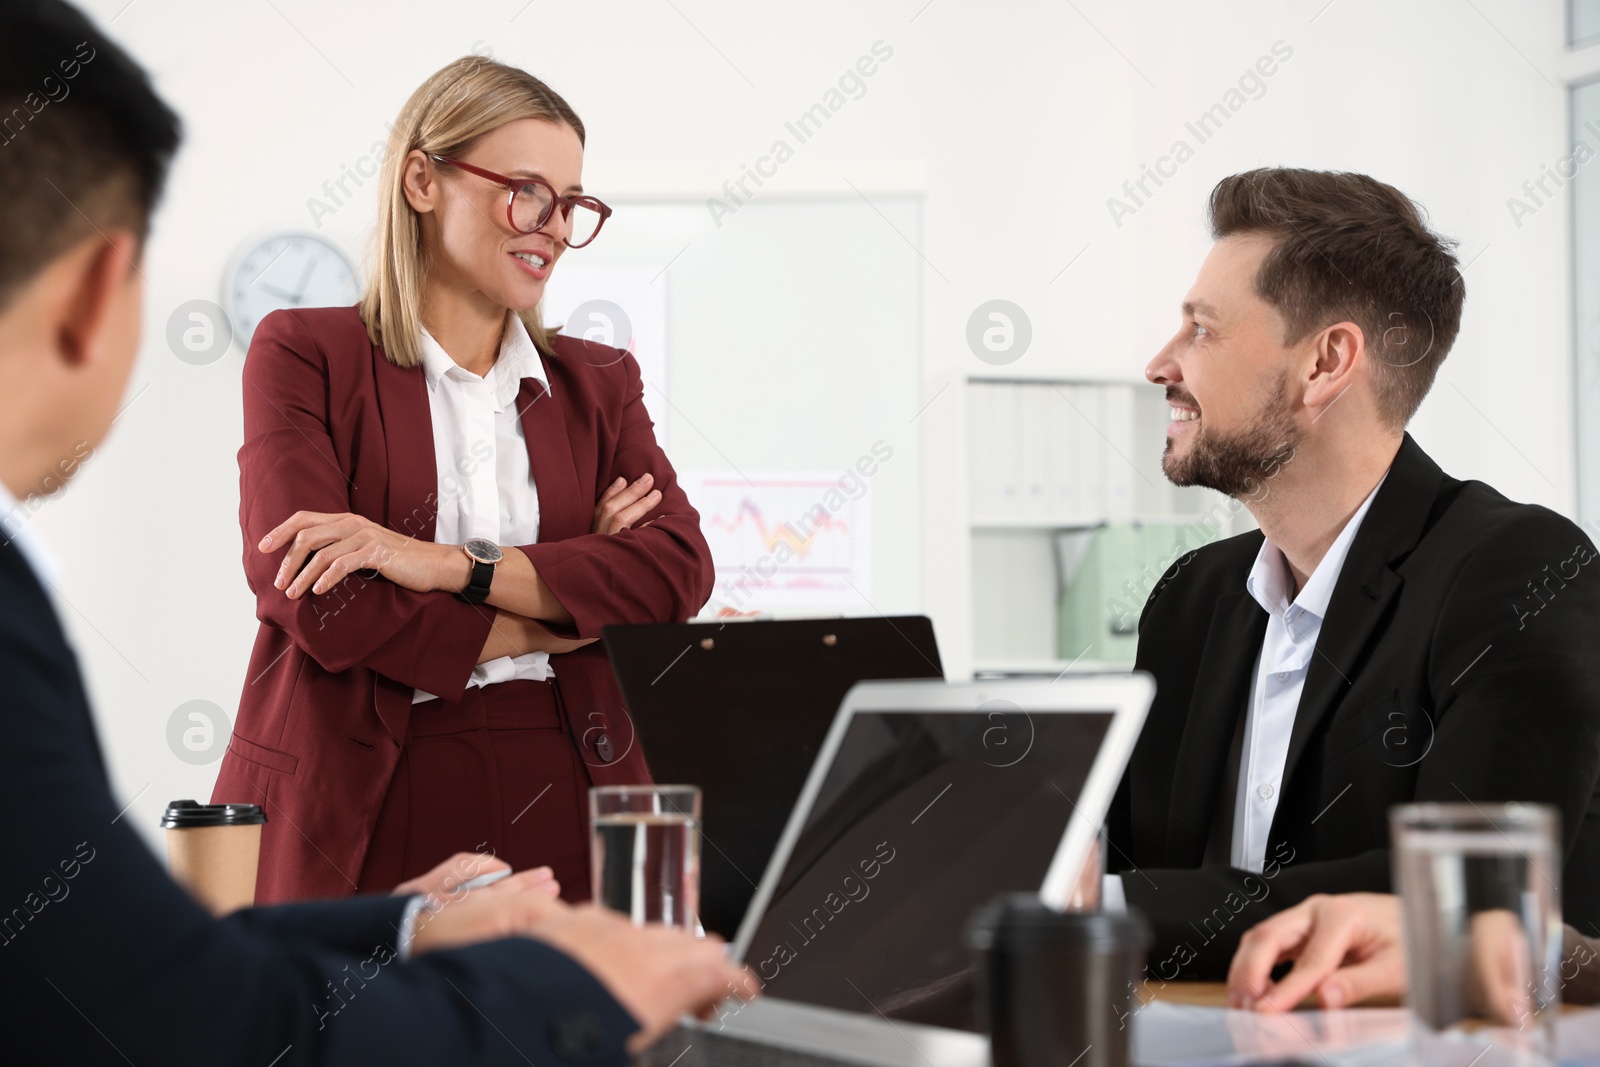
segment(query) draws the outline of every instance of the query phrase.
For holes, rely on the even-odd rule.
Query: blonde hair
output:
[[[477,138],[512,121],[532,118],[571,126],[583,144],[586,130],[573,109],[542,81],[517,68],[484,57],[468,56],[449,64],[427,79],[409,98],[391,130],[379,183],[380,196],[370,275],[359,308],[371,342],[381,346],[389,360],[402,368],[421,365],[422,293],[428,265],[423,254],[418,216],[404,195],[403,182],[407,157],[413,151],[449,156],[458,154]],[[552,354],[551,340],[536,307],[518,312],[537,348],[546,355]]]

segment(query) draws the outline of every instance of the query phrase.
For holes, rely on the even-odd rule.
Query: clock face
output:
[[[319,235],[306,232],[284,232],[266,237],[244,248],[225,281],[227,311],[245,347],[264,315],[281,308],[347,306],[360,299],[360,287],[353,262],[338,245]]]

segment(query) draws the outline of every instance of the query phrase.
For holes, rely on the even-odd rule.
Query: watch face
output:
[[[504,556],[499,546],[486,539],[480,538],[472,538],[465,542],[464,548],[468,555],[478,562],[492,564],[500,562]]]

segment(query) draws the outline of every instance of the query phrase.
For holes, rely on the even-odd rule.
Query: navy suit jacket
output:
[[[624,1043],[638,1025],[596,980],[567,956],[532,939],[511,939],[397,961],[395,946],[403,897],[373,897],[248,909],[215,920],[174,883],[121,813],[108,784],[77,665],[43,587],[15,543],[0,543],[0,1021],[8,1063],[253,1065],[467,1063],[599,1067],[626,1063]]]

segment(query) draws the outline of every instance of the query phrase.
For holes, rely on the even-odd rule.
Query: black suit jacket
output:
[[[516,939],[427,955],[399,963],[394,948],[403,899],[376,897],[245,910],[215,921],[172,881],[123,816],[110,793],[75,660],[44,591],[15,543],[0,543],[0,1018],[8,1062],[165,1065],[428,1064],[625,1064],[623,1043],[638,1026],[594,978],[564,954],[534,940]]]
[[[1188,552],[1157,583],[1141,614],[1137,666],[1155,677],[1158,691],[1109,818],[1111,869],[1121,869],[1127,901],[1147,914],[1157,935],[1148,970],[1158,978],[1223,976],[1242,932],[1260,920],[1315,893],[1391,890],[1388,809],[1405,802],[1528,801],[1554,805],[1561,814],[1565,919],[1589,934],[1600,931],[1600,565],[1593,543],[1573,522],[1543,507],[1513,503],[1482,483],[1450,478],[1407,436],[1354,539],[1333,592],[1300,700],[1261,874],[1203,864],[1236,724],[1244,714],[1268,616],[1244,588],[1264,536],[1257,530]],[[1232,798],[1220,816],[1231,826]]]

